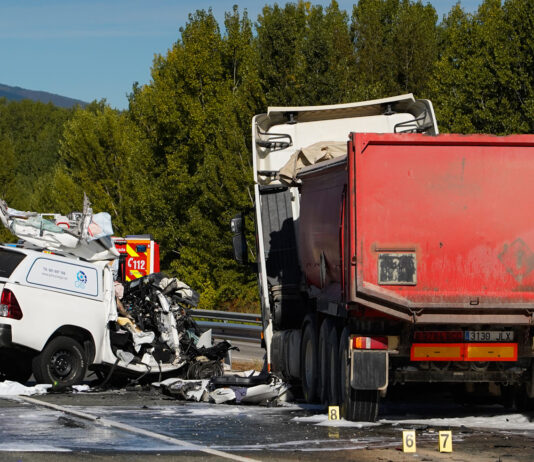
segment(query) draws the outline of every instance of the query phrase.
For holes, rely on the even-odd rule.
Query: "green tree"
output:
[[[289,3],[282,8],[276,4],[264,7],[256,25],[258,49],[259,53],[259,71],[264,93],[268,104],[279,105],[293,105],[302,104],[306,96],[304,92],[303,79],[304,70],[302,56],[302,47],[307,11],[310,5],[301,1],[297,4]]]
[[[59,108],[52,105],[27,100],[19,101],[9,101],[0,97],[0,138],[9,138],[11,144],[14,151],[16,160],[14,164],[10,165],[10,174],[14,181],[9,185],[10,206],[21,209],[35,205],[39,198],[34,194],[35,185],[40,178],[46,175],[54,169],[58,159],[59,142],[64,124],[72,115],[72,110]]]
[[[232,259],[229,223],[232,214],[251,204],[246,193],[252,177],[248,161],[247,135],[243,131],[245,124],[255,109],[259,88],[252,46],[251,24],[245,14],[241,19],[236,9],[226,16],[227,33],[223,37],[211,11],[196,11],[181,32],[181,36],[165,57],[157,56],[154,62],[151,83],[143,87],[136,86],[130,98],[130,115],[144,133],[158,162],[153,180],[157,189],[163,193],[161,202],[153,205],[153,216],[161,222],[162,247],[168,249],[164,257],[164,266],[201,291],[201,304],[206,307],[220,307],[237,298],[250,304],[255,279],[249,274],[244,274]]]
[[[0,156],[2,160],[2,167],[0,170],[0,198],[6,201],[8,205],[14,202],[16,190],[15,185],[16,180],[14,173],[16,166],[16,155],[12,140],[7,136],[5,135],[0,138]],[[14,238],[8,230],[1,226],[0,229],[0,242],[6,242],[13,241]]]
[[[306,18],[307,26],[304,30],[304,40],[302,46],[302,54],[304,59],[303,86],[303,92],[307,99],[305,104],[331,104],[348,102],[352,101],[355,93],[354,77],[356,63],[352,45],[347,13],[340,10],[337,2],[333,0],[325,10],[320,5],[309,8]]]
[[[437,58],[437,15],[431,4],[423,5],[421,1],[403,0],[361,0],[353,8],[351,29],[355,48],[357,74],[356,79],[359,90],[359,98],[378,98],[401,93],[412,92],[420,96],[426,95],[431,80],[433,64]]]
[[[441,43],[442,52],[435,68],[433,94],[440,123],[444,130],[463,133],[486,133],[503,134],[532,132],[534,128],[534,94],[533,90],[534,70],[533,62],[534,42],[532,36],[534,13],[528,0],[508,0],[502,6],[500,0],[485,0],[475,15],[467,14],[457,4],[444,20]]]
[[[86,109],[78,109],[72,118],[66,125],[60,149],[61,163],[55,171],[52,184],[54,191],[49,197],[51,207],[55,206],[63,212],[81,208],[84,191],[88,195],[96,211],[107,211],[111,214],[115,233],[134,233],[143,231],[144,223],[143,211],[139,206],[138,198],[149,191],[147,172],[152,171],[153,165],[150,153],[137,128],[126,115],[119,113],[102,102],[92,104]]]
[[[277,4],[270,6],[265,6],[256,26],[260,78],[268,104],[277,105],[313,105],[318,104],[348,102],[354,93],[354,77],[355,57],[352,47],[347,14],[339,9],[337,1],[333,0],[326,9],[301,0],[297,3],[287,3],[283,8]]]

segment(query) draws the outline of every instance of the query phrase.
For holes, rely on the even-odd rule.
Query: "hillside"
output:
[[[0,84],[0,97],[5,97],[7,100],[16,101],[27,99],[34,101],[39,101],[44,103],[48,103],[50,102],[56,106],[64,108],[70,108],[74,106],[79,105],[83,107],[87,105],[87,103],[82,101],[47,92],[30,90],[27,89]]]

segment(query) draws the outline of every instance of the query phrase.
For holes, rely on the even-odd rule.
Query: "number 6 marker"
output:
[[[403,452],[408,453],[415,453],[416,451],[416,439],[415,430],[405,430],[407,431],[403,431]]]

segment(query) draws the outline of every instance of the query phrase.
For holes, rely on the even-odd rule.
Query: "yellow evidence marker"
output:
[[[328,420],[340,420],[340,415],[339,406],[329,406],[328,409]]]
[[[415,430],[407,430],[403,431],[403,452],[408,453],[415,453],[416,451],[416,439]]]
[[[439,452],[452,452],[452,432],[450,431],[439,431]]]

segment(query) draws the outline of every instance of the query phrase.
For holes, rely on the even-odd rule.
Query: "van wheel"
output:
[[[81,383],[85,376],[87,368],[87,364],[83,347],[75,340],[69,337],[59,336],[50,341],[45,347],[41,353],[34,358],[33,363],[33,370],[37,383],[47,383],[59,387],[65,387]]]

